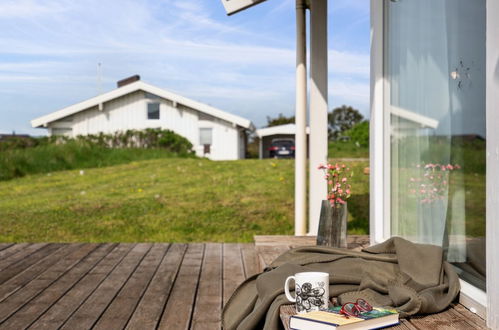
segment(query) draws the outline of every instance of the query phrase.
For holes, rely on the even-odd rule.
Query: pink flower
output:
[[[342,168],[345,168],[347,166],[344,164],[342,164]]]
[[[345,204],[345,201],[342,199],[338,197],[337,200],[340,204]]]
[[[342,181],[343,183],[347,182],[347,178],[343,178]]]
[[[426,190],[422,189],[421,188],[420,193],[424,193],[422,194],[426,193]]]
[[[333,181],[329,180],[328,183],[330,185],[334,184],[333,183]]]
[[[350,189],[346,189],[346,194],[350,195],[351,192]]]
[[[343,193],[343,189],[338,189],[338,193],[341,194]]]
[[[441,168],[442,171],[446,171],[446,166],[442,165]]]

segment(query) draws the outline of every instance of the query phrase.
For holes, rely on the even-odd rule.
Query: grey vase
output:
[[[347,231],[347,216],[348,218],[347,204],[338,204],[333,208],[328,200],[322,200],[319,227],[317,238],[317,245],[327,246],[341,248],[347,248],[347,243],[346,237]]]

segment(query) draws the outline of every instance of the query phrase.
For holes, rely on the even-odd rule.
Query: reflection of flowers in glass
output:
[[[345,204],[347,199],[351,196],[351,186],[348,181],[353,176],[353,172],[344,164],[337,164],[318,165],[318,169],[324,171],[325,175],[324,177],[328,184],[328,193],[327,197],[332,207]]]
[[[411,195],[418,197],[421,203],[431,203],[435,201],[444,199],[448,188],[449,176],[450,172],[461,169],[460,165],[456,164],[455,165],[449,164],[446,165],[429,163],[430,164],[418,165],[416,166],[421,172],[419,176],[410,178],[408,188]]]

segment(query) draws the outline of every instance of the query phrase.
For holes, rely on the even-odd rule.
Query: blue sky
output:
[[[267,117],[279,114],[292,115],[294,111],[295,23],[294,0],[270,0],[228,18],[219,0],[32,0],[1,0],[0,5],[0,133],[15,131],[19,133],[44,134],[44,130],[30,128],[30,120],[94,96],[98,93],[97,66],[102,63],[102,92],[113,89],[117,80],[138,73],[144,81],[252,120],[257,127],[264,125]],[[369,0],[329,0],[329,108],[344,104],[353,105],[367,117],[369,100]]]

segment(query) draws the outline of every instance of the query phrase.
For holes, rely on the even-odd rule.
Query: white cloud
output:
[[[334,74],[340,74],[357,75],[368,78],[370,73],[370,58],[369,54],[351,53],[353,52],[335,50],[333,49],[328,52],[329,61],[330,69],[329,71]]]
[[[345,100],[352,102],[364,104],[366,105],[369,104],[370,88],[369,83],[351,82],[339,81],[335,81],[329,85],[329,95],[331,95],[333,99],[336,97],[340,97]]]
[[[3,19],[28,18],[35,17],[48,14],[52,15],[56,13],[60,13],[64,11],[64,7],[61,3],[53,2],[51,3],[43,2],[43,5],[40,1],[30,0],[3,0],[0,3],[0,17]]]

